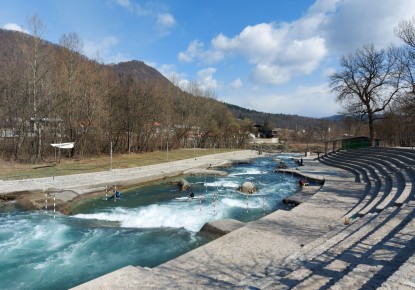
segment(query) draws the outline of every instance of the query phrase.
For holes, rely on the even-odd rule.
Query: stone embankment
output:
[[[415,150],[375,148],[338,152],[317,160],[303,158],[304,166],[297,169],[309,178],[324,179],[324,184],[316,194],[290,211],[277,211],[237,229],[203,246],[152,269],[129,266],[108,274],[76,287],[76,289],[118,289],[122,288],[183,289],[221,289],[226,288],[249,289],[289,289],[293,288],[316,289],[370,289],[374,288],[389,289],[413,289],[415,282],[413,273],[415,256],[415,189]]]
[[[108,171],[82,174],[19,180],[0,180],[0,200],[6,200],[15,199],[24,207],[30,209],[40,209],[44,207],[45,201],[45,192],[51,199],[53,195],[56,197],[57,210],[66,213],[70,213],[70,208],[74,202],[78,201],[83,198],[88,198],[96,194],[104,194],[106,188],[121,187],[130,187],[149,182],[160,180],[185,174],[191,175],[200,174],[223,175],[222,171],[216,170],[213,168],[227,166],[233,163],[243,163],[247,162],[251,159],[258,156],[258,151],[246,150],[217,154],[147,166],[124,169],[115,169]]]

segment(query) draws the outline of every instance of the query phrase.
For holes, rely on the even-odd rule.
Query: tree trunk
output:
[[[369,131],[370,143],[370,147],[375,147],[376,143],[375,142],[375,133],[374,122],[374,118],[373,114],[369,109],[368,112],[368,119]]]

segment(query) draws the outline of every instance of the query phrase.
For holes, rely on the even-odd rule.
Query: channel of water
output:
[[[281,203],[284,198],[293,194],[298,188],[298,177],[274,172],[275,165],[274,156],[257,158],[250,164],[242,164],[224,169],[230,174],[225,177],[183,177],[191,183],[191,189],[185,193],[170,185],[168,180],[150,185],[142,186],[123,191],[123,197],[119,200],[108,199],[101,197],[86,201],[79,205],[72,216],[58,215],[54,219],[53,214],[43,211],[26,212],[20,210],[13,204],[4,204],[0,206],[0,289],[67,289],[128,265],[154,267],[213,240],[211,236],[198,232],[207,221],[227,218],[231,218],[246,222],[258,219],[278,209],[289,209]],[[257,193],[247,196],[240,193],[235,189],[245,181],[251,181],[260,189]],[[291,166],[295,166],[288,155],[276,156]],[[194,192],[195,198],[189,198],[190,191]]]

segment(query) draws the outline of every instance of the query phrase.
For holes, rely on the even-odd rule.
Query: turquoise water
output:
[[[107,200],[103,197],[85,202],[76,209],[73,216],[54,215],[44,211],[32,212],[23,212],[10,205],[0,205],[0,289],[66,289],[128,265],[153,267],[176,257],[210,241],[212,237],[198,233],[203,224],[211,220],[233,218],[242,221],[252,221],[283,207],[281,200],[296,191],[298,179],[289,175],[280,174],[273,172],[275,165],[271,158],[258,158],[251,164],[241,164],[225,170],[230,174],[225,177],[185,177],[192,185],[188,192],[180,192],[167,181],[124,191],[121,200]],[[245,181],[251,181],[260,189],[256,194],[248,196],[239,193],[235,189]],[[195,199],[188,198],[191,191],[195,193]],[[285,162],[294,165],[288,158]]]

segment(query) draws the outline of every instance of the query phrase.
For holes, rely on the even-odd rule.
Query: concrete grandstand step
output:
[[[395,205],[399,206],[408,201],[414,199],[415,193],[415,189],[412,187],[415,182],[415,169],[413,165],[415,161],[407,157],[400,155],[401,150],[372,150],[370,151],[366,151],[371,153],[371,155],[375,154],[381,158],[389,161],[394,164],[402,177],[403,181],[402,180],[403,188],[401,194],[397,200],[395,201]]]
[[[363,177],[363,179],[366,183],[365,189],[361,196],[358,203],[348,212],[348,215],[351,216],[357,215],[360,211],[362,209],[374,198],[376,191],[376,189],[372,183],[372,180],[366,175],[368,174],[366,170],[362,169],[360,166],[356,166],[356,170],[360,170]],[[325,159],[326,165],[331,163],[336,164],[332,166],[335,166],[339,164],[339,162],[333,162],[335,161]]]
[[[376,150],[390,153],[399,154],[407,157],[413,160],[415,160],[415,149],[400,148],[382,147],[379,147],[375,148],[369,148],[372,150]]]
[[[331,155],[325,156],[326,157],[320,159],[321,162],[325,162],[330,164],[330,166],[342,168],[345,170],[349,170],[350,172],[354,172],[358,173],[359,181],[365,183],[369,180],[368,179],[367,171],[360,167],[361,166],[356,166],[347,162],[342,162],[344,161],[339,162],[336,160],[336,156],[333,154],[329,154]]]
[[[402,271],[402,265],[406,263],[410,257],[412,257],[415,251],[415,246],[414,244],[415,238],[413,234],[415,230],[414,212],[415,204],[412,202],[406,205],[406,209],[396,216],[401,218],[401,222],[397,224],[392,231],[379,240],[377,236],[367,240],[370,247],[370,255],[365,259],[358,262],[351,272],[346,275],[333,286],[332,289],[348,289],[353,288],[370,289],[374,289],[380,286],[385,280],[396,272]],[[400,274],[404,275],[405,272],[401,272]]]
[[[384,190],[384,195],[379,202],[379,194],[377,197],[378,202],[374,205],[377,212],[381,211],[386,207],[395,205],[393,201],[397,199],[404,189],[399,190],[399,185],[398,178],[400,177],[400,173],[395,165],[389,162],[376,157],[377,156],[359,156],[356,158],[363,162],[367,162],[369,164],[375,164],[379,170],[379,175],[386,181],[384,185],[384,189],[381,188],[380,191]],[[351,160],[355,160],[356,156],[353,156]],[[365,212],[363,211],[360,213],[365,214]],[[372,201],[376,203],[376,200]]]
[[[386,210],[344,239],[337,240],[337,235],[333,237],[336,242],[328,241],[327,245],[334,244],[334,246],[329,246],[326,251],[311,260],[306,260],[303,266],[278,281],[288,287],[307,287],[318,288],[323,286],[328,287],[334,283],[342,289],[355,289],[367,283],[378,286],[405,261],[401,258],[410,255],[414,252],[414,238],[413,233],[415,226],[414,214],[415,216],[414,203],[400,208],[391,208]],[[362,270],[368,271],[367,278],[360,277]],[[369,267],[363,266],[367,264]]]
[[[265,277],[256,282],[255,286],[263,289],[280,289],[282,284],[278,282],[281,279],[301,268],[306,261],[309,261],[324,253],[329,248],[333,247],[340,241],[345,239],[373,220],[378,214],[369,214],[367,216],[353,220],[350,224],[346,225],[341,222],[325,234],[311,242],[305,245],[298,251],[286,257],[282,263],[269,270],[267,277]],[[250,285],[246,282],[242,282],[241,285]]]
[[[351,159],[346,156],[337,156],[336,154],[330,157],[338,163],[347,163],[360,168],[365,171],[367,175],[370,182],[375,184],[371,186],[370,190],[366,196],[354,210],[349,215],[355,215],[362,216],[370,212],[375,211],[376,206],[381,202],[386,195],[385,190],[385,185],[383,181],[382,176],[377,168],[369,163],[355,160]]]
[[[415,289],[415,279],[414,275],[415,271],[415,256],[413,253],[399,268],[399,269],[389,276],[387,280],[377,289],[381,290],[400,289]]]
[[[391,188],[392,195],[387,196],[385,201],[384,201],[376,207],[376,211],[380,211],[384,208],[391,205],[401,205],[405,202],[413,199],[413,195],[415,194],[412,189],[412,185],[415,181],[414,178],[413,169],[409,168],[405,162],[401,161],[398,154],[401,151],[394,151],[390,152],[381,150],[353,150],[339,153],[339,154],[348,156],[351,160],[355,159],[364,160],[372,160],[386,167],[385,169],[390,170],[391,179],[396,179],[397,184],[396,188]],[[408,162],[408,158],[404,157],[404,161]]]
[[[362,171],[346,164],[337,164],[327,157],[326,158],[322,157],[318,160],[318,161],[323,164],[333,167],[340,168],[344,170],[348,171],[355,175],[355,181],[358,182],[363,183],[365,182],[364,179],[365,178]]]

